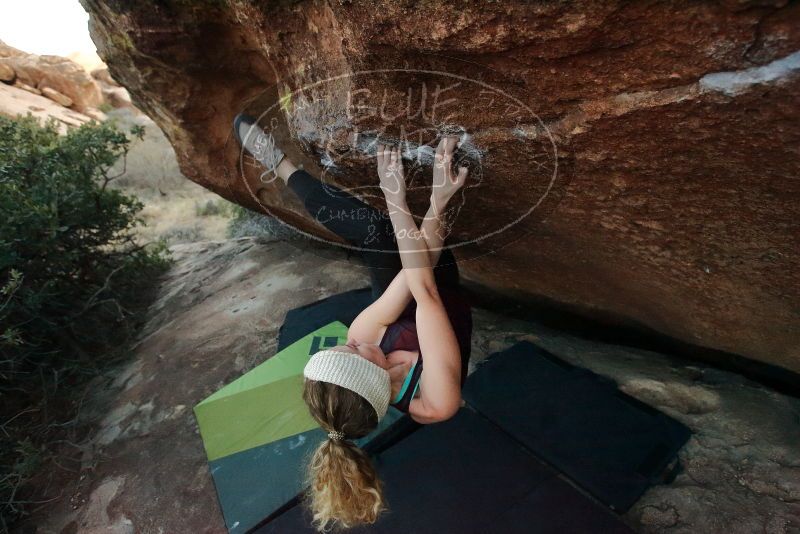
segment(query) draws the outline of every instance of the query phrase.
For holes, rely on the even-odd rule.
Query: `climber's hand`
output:
[[[406,186],[405,181],[401,154],[399,148],[386,145],[378,145],[377,150],[377,168],[380,181],[380,186],[386,199],[389,210],[397,208],[405,209]]]
[[[431,203],[437,206],[443,207],[450,199],[465,183],[468,173],[468,169],[460,166],[456,174],[453,168],[453,153],[459,138],[452,136],[442,137],[436,149],[433,172]]]

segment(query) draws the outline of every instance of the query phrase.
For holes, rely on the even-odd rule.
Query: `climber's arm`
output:
[[[405,271],[401,270],[395,277],[379,298],[359,314],[353,322],[350,328],[350,335],[355,339],[371,343],[380,338],[384,327],[395,322],[413,298],[406,277]],[[443,218],[441,213],[447,205],[447,199],[431,199],[431,205],[421,226],[420,231],[428,249],[431,264],[435,265],[441,255],[443,240]]]
[[[425,424],[447,420],[457,412],[461,402],[460,381],[462,364],[458,342],[435,283],[430,266],[406,268],[402,271],[409,275],[410,286],[417,304],[416,311],[416,327],[421,353],[425,354],[425,361],[420,380],[420,397],[412,399],[408,412],[415,421]],[[430,276],[425,275],[418,277],[413,275],[425,271],[431,272]]]
[[[427,243],[419,229],[406,203],[405,181],[399,149],[379,146],[378,163],[381,188],[385,197],[397,244],[405,278],[412,296],[416,299],[418,295],[424,297],[426,291],[431,288],[435,289],[435,283]]]
[[[393,280],[378,299],[362,311],[353,321],[348,330],[348,338],[367,343],[379,344],[387,325],[394,323],[410,302],[412,298],[402,270]]]
[[[394,229],[403,268],[395,277],[380,298],[359,314],[349,328],[348,337],[362,342],[378,343],[387,325],[396,321],[413,297],[427,285],[431,285],[435,288],[428,246],[409,211],[405,199],[405,186],[399,150],[391,151],[381,145],[378,148],[378,167],[381,183]],[[406,268],[412,265],[418,265],[426,267],[409,272]],[[440,253],[436,252],[437,261]]]
[[[399,149],[383,151],[384,169],[380,172],[382,189],[385,195],[396,237],[406,281],[416,303],[416,326],[421,352],[426,355],[420,384],[421,398],[412,400],[414,407],[409,409],[412,417],[419,422],[428,423],[445,420],[453,416],[460,406],[461,398],[460,389],[461,359],[457,341],[437,288],[426,243],[421,234],[406,203],[404,179]]]
[[[444,213],[451,197],[464,183],[467,169],[461,168],[457,176],[452,173],[451,166],[452,154],[458,140],[456,137],[445,137],[439,143],[436,150],[430,206],[419,230],[428,251],[431,265],[436,265],[441,254],[446,231]],[[378,343],[386,326],[395,322],[408,305],[412,298],[405,271],[401,270],[380,297],[372,304],[360,313],[350,326],[348,335],[354,339],[365,342]],[[384,160],[384,145],[379,145],[377,154],[379,172],[388,165]]]

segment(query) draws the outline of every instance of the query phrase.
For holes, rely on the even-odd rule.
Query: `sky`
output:
[[[0,0],[0,39],[9,45],[24,51],[39,54],[48,54],[66,56],[74,52],[93,53],[96,49],[90,38],[87,25],[88,15],[77,0]]]

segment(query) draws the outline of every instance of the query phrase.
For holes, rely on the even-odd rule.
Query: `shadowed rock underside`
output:
[[[264,210],[310,233],[330,238],[283,185],[271,185],[257,198],[240,172],[239,150],[231,136],[231,119],[242,109],[264,117],[291,158],[342,187],[373,191],[376,181],[368,154],[375,132],[390,140],[422,132],[409,146],[426,142],[448,124],[470,133],[463,150],[480,178],[465,194],[453,238],[462,241],[477,239],[519,217],[520,221],[496,235],[457,249],[465,276],[505,294],[545,302],[613,323],[645,327],[680,340],[800,371],[800,267],[797,254],[800,249],[800,3],[757,1],[647,3],[639,2],[473,2],[456,9],[443,2],[245,2],[113,1],[81,0],[91,15],[91,34],[113,77],[130,91],[135,104],[157,122],[175,147],[183,172],[194,181],[245,207]],[[425,88],[429,106],[438,87],[442,101],[456,99],[444,114],[413,113]],[[356,117],[351,114],[354,96],[365,109],[381,110],[375,117]],[[259,173],[245,165],[244,175],[251,179]],[[425,196],[421,190],[411,197],[416,206]],[[367,201],[381,205],[377,195],[366,195]]]

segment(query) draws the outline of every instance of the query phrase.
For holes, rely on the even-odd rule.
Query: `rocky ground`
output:
[[[56,120],[62,132],[91,120],[104,120],[106,116],[101,109],[126,108],[133,107],[128,93],[113,80],[105,67],[97,68],[90,73],[83,66],[68,58],[51,55],[40,55],[28,53],[10,46],[0,41],[0,108],[0,114],[12,118],[30,113],[42,122],[49,118]]]
[[[36,526],[39,533],[225,532],[191,406],[274,353],[278,329],[287,310],[335,293],[365,285],[367,278],[362,268],[337,251],[319,251],[302,242],[283,239],[243,238],[173,246],[176,263],[163,280],[160,294],[129,363],[97,379],[80,417],[89,430],[85,440],[64,449],[80,468],[68,470],[53,468],[40,482],[44,503],[22,528]],[[623,519],[642,533],[800,533],[800,400],[773,392],[737,375],[687,363],[667,355],[597,343],[479,309],[475,311],[474,361],[525,338],[571,362],[615,379],[623,390],[686,423],[695,433],[680,453],[685,470],[671,485],[652,488]]]

